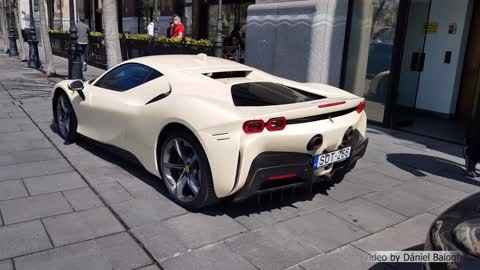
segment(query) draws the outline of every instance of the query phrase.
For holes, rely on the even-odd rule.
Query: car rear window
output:
[[[280,84],[268,82],[250,82],[246,83],[234,84],[231,89],[233,101],[236,106],[261,106],[280,105],[304,102],[321,99],[325,98],[325,97],[287,86]]]

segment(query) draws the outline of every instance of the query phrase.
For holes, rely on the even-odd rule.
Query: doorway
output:
[[[409,5],[408,20],[405,28],[401,63],[397,79],[397,85],[392,88],[390,123],[392,127],[406,130],[412,132],[462,144],[467,123],[467,119],[457,112],[459,111],[458,103],[465,90],[462,86],[462,74],[470,30],[470,24],[473,7],[473,1],[469,0],[452,1],[448,0],[412,0]]]
[[[480,95],[476,89],[480,89],[480,1],[469,0],[350,0],[345,49],[340,87],[359,96],[365,97],[367,105],[366,110],[369,121],[378,124],[456,143],[463,143],[465,129],[474,109],[473,100]]]

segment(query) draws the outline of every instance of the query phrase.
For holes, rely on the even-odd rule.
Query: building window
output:
[[[366,97],[367,102],[367,115],[369,119],[378,122],[383,122],[386,98],[390,85],[390,72],[397,20],[399,0],[352,0],[350,7],[350,26],[348,40],[343,69],[344,69],[342,87],[347,90],[357,95]]]

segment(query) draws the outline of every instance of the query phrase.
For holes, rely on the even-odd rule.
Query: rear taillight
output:
[[[244,132],[248,134],[259,133],[263,131],[265,127],[265,122],[264,124],[263,120],[252,120],[244,123],[243,128]]]
[[[366,102],[364,101],[362,101],[357,107],[356,111],[359,113],[363,112],[364,111],[366,106]]]
[[[243,128],[244,132],[247,134],[259,133],[262,132],[265,128],[270,131],[277,131],[282,130],[286,127],[287,121],[285,117],[276,117],[278,118],[273,118],[268,121],[266,123],[262,120],[254,120],[248,121],[244,123]]]
[[[277,117],[279,118],[274,118],[270,119],[267,123],[267,130],[271,131],[275,131],[282,130],[285,128],[287,122],[285,117]]]

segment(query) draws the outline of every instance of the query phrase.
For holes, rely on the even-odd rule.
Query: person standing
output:
[[[79,45],[81,50],[81,55],[83,72],[87,70],[87,65],[86,61],[88,56],[88,38],[90,31],[89,25],[85,24],[85,19],[81,18],[79,22],[77,24],[77,34],[78,38],[77,41]]]
[[[147,32],[150,37],[153,37],[154,35],[154,22],[152,21],[148,24],[147,28]]]
[[[174,15],[173,26],[172,37],[175,38],[179,38],[183,39],[185,36],[185,28],[181,21],[181,20],[180,16],[176,15],[175,17]]]
[[[467,176],[471,177],[475,177],[480,176],[476,172],[476,166],[480,159],[480,113],[479,102],[477,101],[475,113],[467,131],[465,140],[464,155],[466,163]]]

